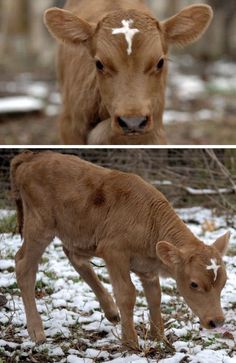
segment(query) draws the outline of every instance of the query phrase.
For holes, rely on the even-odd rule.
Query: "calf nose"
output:
[[[123,130],[126,133],[139,132],[143,130],[147,127],[149,119],[149,117],[147,116],[143,116],[137,117],[139,116],[131,117],[127,117],[121,116],[117,118],[117,121],[119,125]]]
[[[213,329],[214,328],[221,327],[224,323],[224,318],[220,318],[220,319],[211,320],[210,319],[208,323],[209,327]]]

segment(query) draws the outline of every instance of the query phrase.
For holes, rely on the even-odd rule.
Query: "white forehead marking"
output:
[[[131,19],[127,20],[122,20],[122,24],[124,26],[121,28],[112,29],[112,34],[116,35],[117,34],[124,34],[127,42],[128,43],[128,47],[127,52],[129,56],[132,52],[132,42],[133,38],[136,33],[140,32],[139,30],[134,28],[132,29],[129,27],[133,24],[133,20]]]
[[[209,270],[213,270],[214,274],[214,281],[216,281],[217,277],[217,273],[218,269],[222,266],[218,265],[217,266],[217,262],[216,259],[210,259],[211,263],[211,265],[207,265],[206,269]]]

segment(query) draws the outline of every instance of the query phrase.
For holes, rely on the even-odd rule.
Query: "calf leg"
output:
[[[140,277],[140,279],[142,283],[149,308],[150,314],[151,335],[153,339],[158,339],[158,340],[162,339],[164,332],[163,322],[162,320],[160,308],[161,300],[161,290],[158,276],[156,276],[152,279],[146,279],[142,277]]]
[[[48,244],[52,241],[51,240],[43,243],[42,242],[25,240],[21,248],[17,253],[15,258],[16,266],[16,274],[18,285],[21,291],[23,302],[24,304],[27,322],[27,328],[30,336],[33,341],[37,342],[41,342],[45,340],[45,335],[43,329],[42,321],[37,309],[35,298],[35,287],[36,273],[38,268],[38,264],[43,253]]]
[[[90,145],[106,145],[111,143],[112,130],[111,127],[111,119],[107,119],[102,121],[96,126],[96,127],[92,129],[88,135],[87,140],[87,144]]]
[[[117,323],[120,319],[118,311],[116,306],[111,296],[108,292],[103,286],[94,271],[88,259],[84,257],[78,255],[73,252],[71,254],[64,246],[63,248],[65,253],[72,265],[84,280],[91,288],[94,292],[100,304],[100,305],[104,312],[107,319],[113,323]]]
[[[108,268],[117,304],[119,308],[121,316],[122,334],[122,338],[123,344],[130,348],[135,349],[139,348],[137,335],[135,331],[133,320],[133,312],[136,296],[135,288],[131,280],[130,275],[130,269],[129,262],[126,256],[122,256],[118,255],[117,257],[113,256],[113,258],[110,254],[105,260]]]

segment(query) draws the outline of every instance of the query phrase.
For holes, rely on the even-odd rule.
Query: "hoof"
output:
[[[164,341],[166,339],[164,335],[164,333],[162,333],[155,331],[150,331],[148,334],[148,338],[154,341]]]
[[[140,349],[140,345],[139,347],[138,341],[126,341],[126,340],[122,342],[123,348],[125,350],[127,350],[133,352],[139,352],[141,351]]]
[[[120,316],[117,312],[117,314],[109,315],[107,316],[106,314],[106,317],[111,323],[116,324],[120,322]]]
[[[46,341],[46,337],[43,331],[40,331],[32,330],[30,331],[29,332],[29,333],[31,340],[38,344],[41,344],[45,342]]]

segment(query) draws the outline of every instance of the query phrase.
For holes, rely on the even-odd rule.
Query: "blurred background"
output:
[[[136,173],[149,182],[163,193],[175,208],[193,208],[196,213],[201,213],[201,208],[210,208],[213,214],[224,216],[229,226],[236,227],[236,200],[235,196],[236,190],[236,149],[135,149],[135,153],[133,149],[58,149],[54,151],[70,154],[73,154],[93,163],[106,167],[123,171]],[[13,157],[23,150],[19,149],[0,149],[0,210],[15,208],[11,197],[10,186],[10,163]],[[191,219],[187,212],[186,220]],[[38,150],[39,153],[45,150]]]
[[[58,135],[57,116],[60,109],[60,98],[56,81],[55,63],[56,43],[50,36],[44,26],[42,20],[44,10],[52,6],[64,6],[65,0],[0,0],[0,144],[40,144],[44,145],[56,144],[60,142]],[[168,139],[170,144],[236,144],[235,124],[236,120],[236,0],[209,0],[205,2],[212,6],[215,14],[213,23],[202,39],[190,47],[182,49],[174,49],[170,57],[170,68],[168,85],[166,110],[164,120]],[[154,9],[158,19],[164,19],[172,15],[185,6],[204,1],[182,0],[149,0],[150,4]]]

